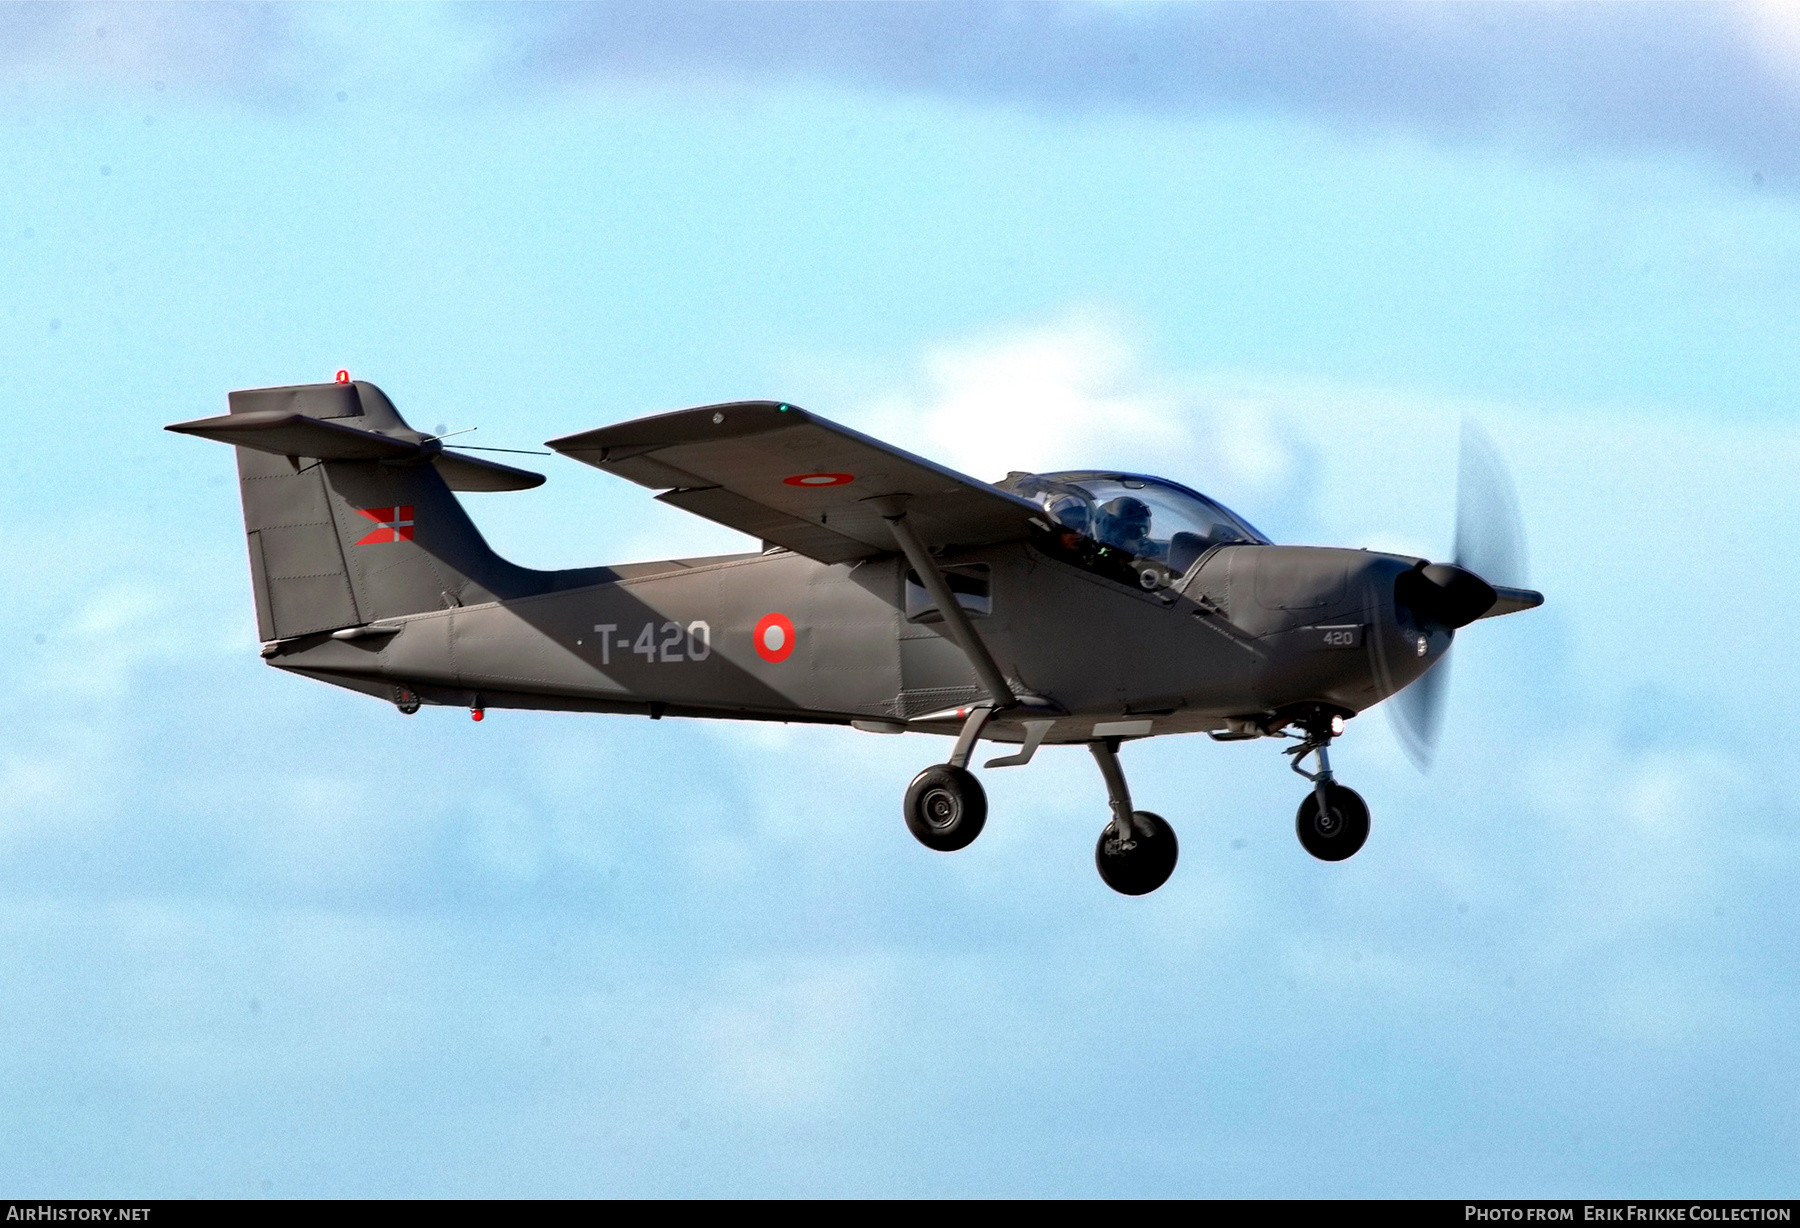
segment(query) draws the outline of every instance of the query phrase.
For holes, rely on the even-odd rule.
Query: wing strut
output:
[[[934,601],[955,641],[965,654],[987,694],[987,707],[996,710],[1013,707],[1019,702],[952,590],[942,572],[907,517],[906,506],[907,496],[897,496],[881,496],[869,501],[889,524],[895,538]]]

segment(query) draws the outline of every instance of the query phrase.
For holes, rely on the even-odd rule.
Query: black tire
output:
[[[1174,870],[1178,857],[1178,844],[1174,830],[1163,818],[1151,812],[1137,811],[1131,815],[1133,831],[1129,840],[1121,840],[1115,824],[1109,823],[1102,832],[1095,850],[1096,866],[1103,881],[1115,891],[1128,896],[1140,896],[1154,891],[1166,882]]]
[[[1335,783],[1326,785],[1327,809],[1322,816],[1316,791],[1307,793],[1296,814],[1296,828],[1299,840],[1308,853],[1321,860],[1335,862],[1347,859],[1359,851],[1367,839],[1370,829],[1369,811],[1363,799],[1353,790]]]
[[[958,851],[971,843],[981,834],[987,815],[987,800],[980,782],[968,770],[947,765],[932,765],[917,775],[907,790],[904,805],[905,820],[910,831],[925,847],[942,852]]]

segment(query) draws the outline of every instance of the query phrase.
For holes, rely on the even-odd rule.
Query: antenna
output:
[[[463,445],[461,450],[495,452],[524,455],[532,455],[547,456],[552,454],[548,451],[540,450],[529,450]],[[435,435],[426,436],[427,441],[446,439],[458,435],[472,432],[480,428],[470,427]]]

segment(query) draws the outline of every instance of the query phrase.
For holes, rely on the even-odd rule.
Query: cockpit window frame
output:
[[[1269,545],[1274,543],[1242,517],[1215,499],[1181,483],[1151,475],[1117,471],[1089,470],[1022,475],[1027,478],[1049,481],[1082,489],[1092,500],[1093,494],[1082,484],[1086,482],[1113,482],[1131,488],[1132,483],[1141,483],[1143,488],[1163,488],[1196,502],[1216,513],[1221,521],[1239,530],[1245,539],[1240,542],[1221,542],[1217,544],[1250,544]]]
[[[1119,471],[1083,470],[1035,474],[1016,471],[999,484],[1001,488],[1038,503],[1046,513],[1040,543],[1049,551],[1116,580],[1151,590],[1166,587],[1218,547],[1240,544],[1273,544],[1259,530],[1217,501],[1185,485],[1151,475]],[[1116,494],[1104,500],[1092,487],[1099,484],[1160,493],[1173,497],[1140,499],[1137,513],[1149,515],[1139,536],[1146,549],[1135,550],[1123,541],[1111,541],[1101,526],[1104,510],[1124,497]],[[1231,532],[1228,538],[1176,528],[1164,539],[1154,534],[1154,504],[1177,512],[1177,523],[1182,519],[1180,501],[1192,501],[1214,528],[1222,526]],[[1069,500],[1079,500],[1079,510],[1058,505]],[[1132,515],[1133,508],[1116,508],[1112,515]],[[1188,512],[1188,523],[1197,529],[1201,522]],[[1182,551],[1175,540],[1184,537],[1191,539]]]

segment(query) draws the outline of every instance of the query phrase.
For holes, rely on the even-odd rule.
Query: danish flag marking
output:
[[[361,545],[414,540],[414,505],[403,506],[362,509],[357,509],[360,515],[377,523],[377,527],[354,544]]]

